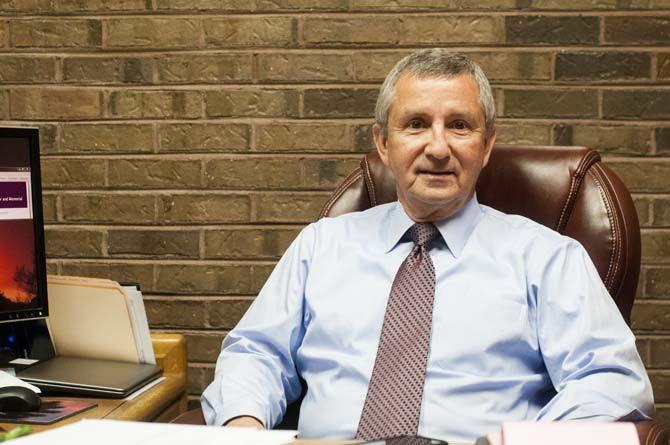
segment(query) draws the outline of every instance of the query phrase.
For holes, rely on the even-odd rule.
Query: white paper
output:
[[[34,393],[40,394],[41,390],[37,387],[18,378],[13,376],[8,373],[4,371],[0,371],[0,387],[18,386],[25,387],[31,389]]]
[[[150,336],[150,332],[146,315],[142,294],[135,286],[122,286],[126,297],[126,302],[130,317],[136,346],[139,358],[141,363],[156,364],[153,348]]]
[[[277,430],[268,431],[249,428],[185,425],[107,420],[92,420],[86,419],[71,424],[12,440],[12,445],[121,445],[184,445],[188,444],[211,445],[233,444],[238,445],[281,445],[293,442],[297,432]]]
[[[502,444],[507,445],[534,445],[538,444],[549,445],[639,445],[639,441],[635,426],[631,423],[619,422],[561,421],[563,422],[517,422],[503,423],[501,430],[502,434]]]

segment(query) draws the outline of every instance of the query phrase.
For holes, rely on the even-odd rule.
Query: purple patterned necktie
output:
[[[387,306],[375,362],[359,424],[356,439],[370,440],[401,435],[417,435],[431,331],[433,303],[435,290],[435,270],[428,252],[431,243],[440,233],[432,223],[416,223],[408,230],[415,245],[399,269],[394,280]]]

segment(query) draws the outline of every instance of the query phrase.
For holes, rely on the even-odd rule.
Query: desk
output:
[[[185,337],[178,334],[152,334],[151,338],[158,365],[162,367],[164,380],[132,400],[93,398],[63,397],[52,398],[44,396],[43,400],[63,399],[92,401],[99,406],[50,425],[30,425],[34,432],[65,425],[83,419],[109,419],[147,421],[167,422],[187,410],[186,377],[187,362]],[[17,424],[0,423],[0,427],[6,430],[14,428]]]

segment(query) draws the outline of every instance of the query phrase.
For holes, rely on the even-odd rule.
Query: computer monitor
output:
[[[39,152],[39,141],[38,130],[33,128],[0,128],[0,323],[20,320],[44,318],[48,315],[46,271]]]

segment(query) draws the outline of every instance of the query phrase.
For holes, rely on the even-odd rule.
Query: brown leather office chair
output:
[[[640,235],[638,219],[630,194],[617,176],[601,162],[597,152],[581,147],[562,147],[497,145],[494,149],[488,166],[483,170],[477,185],[477,194],[480,202],[507,213],[523,215],[581,242],[589,253],[602,279],[615,301],[625,320],[629,322],[640,270]],[[350,174],[329,198],[319,217],[335,216],[368,208],[396,200],[395,181],[390,171],[382,163],[376,152],[371,152],[364,157],[359,168]],[[670,428],[657,422],[639,422],[638,429],[642,445],[670,444]],[[174,420],[180,423],[202,423],[202,412],[194,409]],[[297,425],[297,406],[293,405],[281,426],[288,427]]]

